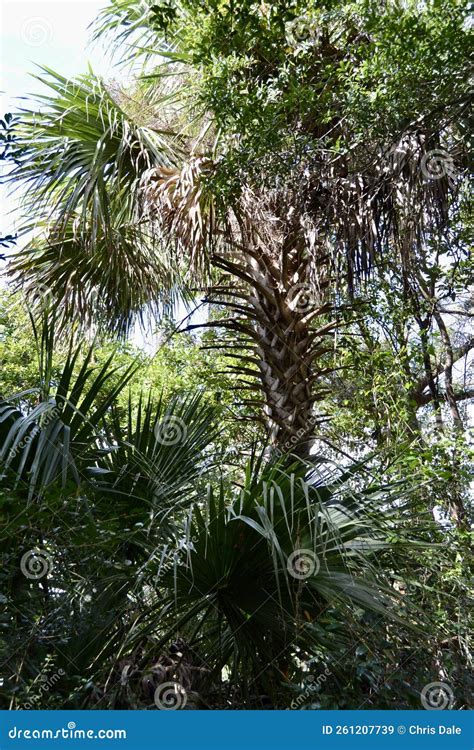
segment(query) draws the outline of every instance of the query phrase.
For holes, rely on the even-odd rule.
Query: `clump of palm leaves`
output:
[[[318,651],[343,660],[363,633],[357,614],[372,612],[375,627],[385,620],[413,628],[419,617],[400,596],[380,568],[381,557],[400,557],[408,544],[402,520],[410,504],[400,488],[374,486],[355,492],[349,485],[361,467],[355,467],[323,483],[297,465],[267,464],[256,458],[247,465],[242,486],[229,491],[222,482],[196,498],[181,521],[175,536],[157,550],[150,547],[147,561],[138,572],[133,592],[134,620],[112,634],[110,643],[117,643],[117,667],[109,674],[98,704],[102,705],[155,707],[152,696],[162,682],[175,684],[189,696],[189,707],[284,707],[291,699],[292,680]],[[177,657],[165,656],[177,641],[183,643]]]
[[[360,632],[358,620],[362,611],[412,626],[417,618],[383,574],[405,547],[404,531],[410,505],[406,486],[380,487],[373,481],[364,490],[357,478],[363,466],[334,474],[312,464],[289,464],[286,456],[276,462],[256,453],[242,466],[237,484],[229,482],[224,465],[217,466],[215,413],[199,393],[169,400],[146,398],[119,410],[115,398],[127,385],[134,370],[116,372],[111,362],[94,368],[93,348],[71,347],[58,378],[52,377],[49,365],[53,334],[46,323],[41,339],[42,363],[37,405],[3,400],[0,416],[4,496],[0,507],[6,521],[4,569],[7,631],[14,640],[21,633],[41,653],[47,654],[51,637],[59,646],[56,661],[67,673],[73,663],[76,676],[64,701],[73,706],[156,707],[152,693],[163,683],[174,682],[194,706],[283,706],[302,662],[321,649],[331,654],[347,647]],[[33,582],[22,576],[19,563],[26,550],[41,550],[52,566],[47,577]],[[12,664],[11,681],[32,680],[26,663]],[[328,612],[332,621],[345,621],[353,631],[327,628]]]

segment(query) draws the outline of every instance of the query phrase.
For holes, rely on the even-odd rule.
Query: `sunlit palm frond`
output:
[[[115,409],[108,420],[107,441],[113,448],[99,464],[96,488],[106,499],[112,497],[118,502],[127,504],[131,516],[137,513],[143,519],[143,507],[147,508],[147,514],[150,524],[163,524],[170,512],[189,507],[205,472],[209,471],[215,461],[210,450],[218,434],[215,409],[205,402],[204,394],[199,391],[180,397],[174,397],[167,403],[162,396],[156,402],[151,398],[141,397],[135,408],[129,400],[127,413],[123,419]]]
[[[78,235],[83,227],[94,235],[99,229],[113,241],[114,228],[137,219],[137,196],[140,178],[144,170],[153,166],[168,165],[176,159],[178,144],[174,133],[135,125],[126,114],[119,102],[119,96],[98,77],[91,72],[71,81],[48,69],[44,69],[44,75],[36,77],[49,88],[49,93],[38,97],[41,111],[22,111],[22,116],[14,131],[15,147],[12,155],[16,165],[9,178],[27,188],[26,205],[34,208],[35,219],[41,214],[51,221],[57,232],[69,221],[75,220],[75,229]]]
[[[375,617],[412,627],[416,619],[406,601],[402,604],[379,563],[381,555],[400,554],[407,543],[399,508],[407,502],[399,487],[373,487],[367,492],[353,492],[343,476],[321,485],[307,482],[299,469],[296,474],[277,464],[256,475],[253,467],[248,470],[243,488],[230,497],[223,483],[195,503],[179,544],[151,556],[137,584],[137,597],[144,582],[154,594],[146,610],[120,646],[124,654],[152,639],[154,652],[180,635],[193,651],[198,663],[205,666],[207,693],[212,682],[220,682],[224,673],[230,677],[226,687],[237,686],[240,694],[270,695],[296,669],[298,655],[321,651],[338,656],[349,645],[343,629],[325,632],[326,612],[331,610],[331,622],[341,621],[355,633],[358,629],[356,612],[370,612]]]
[[[29,500],[55,485],[64,486],[70,482],[77,486],[87,479],[89,468],[102,453],[104,445],[100,428],[105,417],[121,390],[127,385],[135,369],[134,364],[119,373],[112,365],[113,353],[100,368],[93,364],[93,347],[86,349],[79,345],[67,355],[58,379],[53,381],[51,371],[47,368],[41,374],[37,404],[29,408],[22,403],[22,394],[0,402],[0,461],[4,470],[13,473],[18,483],[27,488]],[[49,354],[45,352],[42,360],[47,362]]]
[[[162,55],[181,60],[188,58],[184,51],[177,51],[173,43],[177,32],[168,33],[168,29],[177,18],[177,12],[171,3],[158,4],[150,0],[112,0],[99,14],[93,27],[93,36],[95,40],[105,38],[110,39],[114,47],[121,48],[122,54],[121,63],[135,62],[139,56],[146,62],[156,54],[158,47]],[[129,54],[122,55],[124,48],[129,50]]]
[[[8,178],[25,190],[23,231],[32,230],[35,237],[13,259],[9,271],[25,288],[32,300],[45,294],[62,305],[63,317],[90,323],[92,318],[117,330],[124,330],[148,307],[156,311],[172,303],[178,294],[186,296],[183,268],[193,270],[186,277],[195,281],[208,267],[206,247],[211,236],[214,219],[213,205],[203,189],[202,177],[207,165],[203,159],[187,158],[187,140],[169,127],[158,125],[177,116],[166,87],[162,98],[153,98],[152,112],[145,113],[139,101],[108,85],[91,73],[71,82],[48,69],[40,79],[51,91],[41,98],[42,112],[24,111],[14,127],[13,168]]]

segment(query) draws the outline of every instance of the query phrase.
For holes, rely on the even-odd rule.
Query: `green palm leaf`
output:
[[[375,617],[412,627],[418,618],[407,601],[402,602],[382,571],[378,561],[381,555],[400,554],[408,540],[392,543],[395,530],[403,540],[400,517],[404,499],[399,487],[371,487],[369,491],[355,492],[340,478],[320,486],[306,480],[301,471],[295,473],[278,464],[264,467],[258,475],[249,470],[243,489],[229,498],[223,483],[218,490],[209,489],[207,496],[195,502],[178,547],[169,546],[164,554],[150,551],[150,557],[137,584],[137,594],[144,582],[156,590],[155,605],[147,607],[122,645],[124,652],[142,646],[153,634],[160,633],[153,641],[152,649],[159,649],[179,634],[192,646],[208,670],[208,685],[221,679],[222,670],[239,676],[240,689],[272,694],[278,684],[294,669],[296,653],[314,653],[322,648],[334,656],[348,646],[347,632],[327,634],[324,627],[326,612],[331,611],[331,622],[346,621],[355,633],[358,627],[355,612],[372,612]],[[296,552],[301,552],[313,565],[308,574],[298,575],[299,569],[290,566]]]
[[[157,125],[138,125],[122,106],[120,91],[114,91],[91,72],[72,82],[46,68],[39,80],[49,88],[49,93],[40,97],[41,113],[23,110],[14,127],[14,148],[11,155],[15,165],[8,178],[25,191],[24,212],[27,218],[22,231],[34,230],[35,236],[25,249],[16,255],[10,269],[12,275],[20,280],[32,299],[46,295],[63,303],[63,315],[70,318],[77,316],[89,323],[94,316],[118,329],[126,329],[134,316],[141,313],[146,305],[172,305],[176,296],[173,260],[155,217],[145,210],[143,178],[150,170],[174,166],[183,153],[179,135]],[[157,101],[154,111],[160,110]]]
[[[17,482],[27,483],[29,500],[58,482],[63,486],[71,481],[78,486],[85,478],[89,466],[101,453],[101,441],[104,437],[99,428],[112,404],[131,378],[136,368],[133,364],[118,374],[117,368],[112,367],[113,353],[100,368],[92,364],[93,346],[84,352],[81,343],[73,350],[69,350],[58,381],[54,383],[48,370],[42,372],[41,385],[37,390],[39,402],[31,409],[21,403],[21,396],[0,401],[0,460],[5,470],[14,472]],[[43,341],[51,342],[51,334],[43,335]],[[48,363],[48,353],[43,352],[42,361]],[[111,386],[111,379],[117,375],[116,382]],[[80,365],[79,360],[81,353],[83,358]]]
[[[125,420],[114,408],[108,421],[107,434],[107,443],[115,448],[104,456],[97,473],[96,489],[103,494],[106,501],[112,496],[116,502],[126,503],[130,514],[143,519],[145,507],[150,527],[167,524],[169,529],[171,523],[170,514],[181,508],[187,509],[196,495],[197,485],[205,472],[209,471],[213,464],[211,449],[218,434],[215,408],[206,403],[201,391],[183,397],[176,397],[167,402],[161,397],[155,403],[150,396],[146,401],[142,395],[136,408],[129,402]]]

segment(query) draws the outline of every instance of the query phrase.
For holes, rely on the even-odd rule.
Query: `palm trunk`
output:
[[[300,291],[304,294],[305,286],[300,287],[295,284],[290,284],[291,273],[280,273],[280,278],[275,279],[275,272],[269,277],[263,263],[253,261],[248,271],[258,283],[249,300],[252,307],[256,337],[256,352],[259,363],[260,385],[264,398],[264,409],[271,443],[279,452],[296,454],[303,458],[309,457],[316,426],[321,418],[314,413],[314,404],[323,394],[321,390],[316,391],[314,387],[320,372],[314,359],[328,351],[323,337],[333,325],[325,326],[319,331],[312,330],[310,326],[311,321],[327,312],[327,305],[303,304],[299,306],[297,296]]]
[[[299,225],[287,224],[280,243],[269,247],[264,245],[259,234],[250,230],[246,237],[245,273],[251,283],[251,290],[248,295],[249,317],[253,330],[260,385],[264,401],[264,413],[271,444],[278,453],[295,454],[302,458],[309,458],[317,426],[323,417],[315,413],[314,404],[326,393],[319,381],[325,370],[317,361],[332,348],[327,343],[335,325],[334,321],[326,321],[331,306],[322,300],[322,290],[328,283],[321,282],[317,291],[315,283],[310,284],[309,263]],[[321,321],[321,326],[316,326],[315,321]]]
[[[257,380],[263,399],[260,405],[271,444],[277,453],[309,458],[317,427],[324,417],[316,413],[314,406],[326,393],[322,378],[332,368],[324,367],[322,357],[333,349],[329,342],[337,322],[327,318],[332,306],[323,298],[329,285],[327,277],[327,251],[321,248],[316,262],[315,253],[309,258],[300,218],[295,212],[274,216],[270,234],[265,232],[266,222],[259,219],[257,208],[256,220],[248,210],[246,219],[235,217],[234,229],[236,240],[225,256],[213,256],[213,265],[227,273],[228,286],[214,287],[215,300],[232,308],[237,317],[215,325],[223,325],[249,337],[252,342],[252,356],[244,358],[252,363],[255,369],[237,365],[231,369]],[[250,387],[247,380],[243,387]],[[237,289],[236,280],[241,283]]]

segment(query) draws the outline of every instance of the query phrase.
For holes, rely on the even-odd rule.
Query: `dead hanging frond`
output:
[[[326,165],[320,165],[308,187],[308,196],[313,196],[313,206],[309,209],[320,232],[329,238],[338,275],[344,273],[351,293],[357,281],[368,277],[375,266],[382,266],[387,256],[400,262],[405,273],[409,275],[416,262],[432,240],[447,236],[460,189],[467,178],[465,156],[460,148],[448,142],[442,143],[439,138],[409,132],[385,149],[375,148],[373,156],[355,154],[350,158],[346,154]]]
[[[179,259],[186,263],[191,273],[204,277],[208,275],[210,254],[216,238],[216,214],[213,198],[205,183],[213,168],[212,159],[192,156],[180,167],[162,166],[148,170],[142,178],[142,197],[144,214],[148,216],[160,226],[161,230],[178,252]]]
[[[89,228],[77,237],[72,222],[59,234],[46,228],[21,251],[15,255],[9,265],[9,273],[13,288],[21,288],[34,312],[57,308],[60,324],[80,320],[87,329],[95,328],[113,330],[119,333],[127,333],[136,318],[140,319],[145,310],[150,308],[156,314],[174,305],[173,290],[176,283],[171,264],[167,261],[165,250],[158,252],[159,238],[153,236],[152,228],[146,223],[116,225],[110,235]]]
[[[283,263],[287,260],[286,248],[290,246],[293,256],[308,259],[308,283],[317,283],[318,278],[328,279],[328,262],[332,281],[344,281],[351,293],[360,280],[365,279],[389,257],[399,261],[406,275],[416,266],[416,260],[434,240],[446,239],[457,208],[458,198],[467,177],[467,154],[452,132],[442,132],[435,135],[417,130],[413,127],[391,144],[365,144],[340,153],[317,145],[300,154],[288,153],[288,172],[273,179],[267,177],[273,170],[272,164],[266,164],[267,176],[258,184],[258,165],[255,169],[254,187],[243,189],[242,202],[245,214],[271,255],[279,257]],[[340,135],[343,141],[350,141],[349,135],[344,136],[341,129]],[[281,154],[274,168],[281,170]]]

